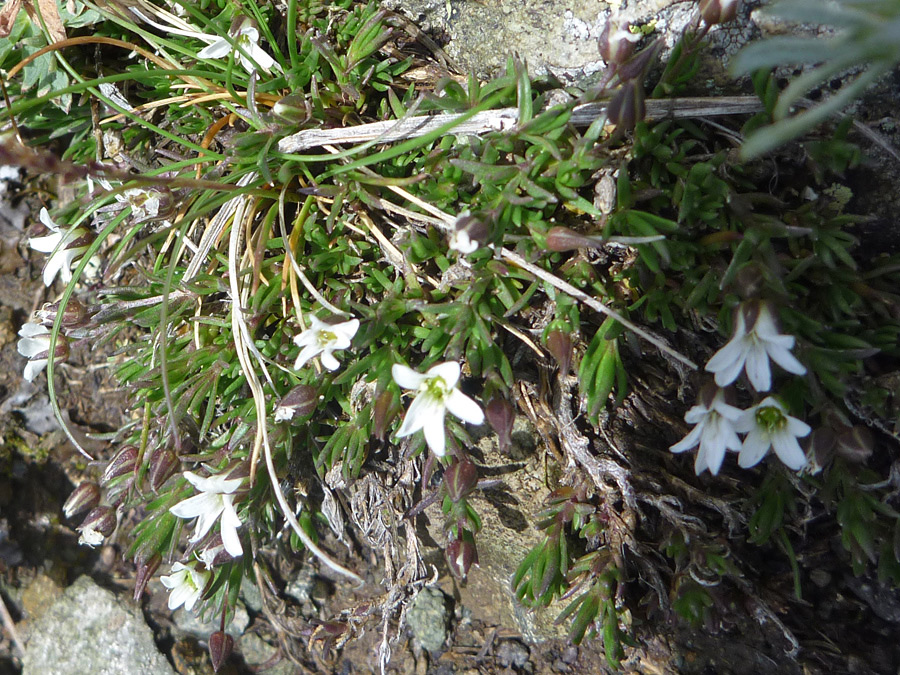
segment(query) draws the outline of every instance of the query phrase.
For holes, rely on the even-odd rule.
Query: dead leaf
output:
[[[7,0],[0,12],[0,38],[5,38],[10,35],[14,24],[22,5],[22,0]]]
[[[57,5],[57,0],[37,0],[40,17],[39,17],[33,6],[32,0],[25,0],[25,9],[34,24],[41,27],[45,26],[49,36],[49,40],[51,44],[57,43],[66,39],[66,34],[64,25],[60,17]]]

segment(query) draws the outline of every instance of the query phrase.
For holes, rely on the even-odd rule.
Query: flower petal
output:
[[[55,250],[62,240],[63,236],[60,232],[56,232],[46,236],[29,238],[28,243],[29,247],[39,252],[46,253],[51,253]]]
[[[307,344],[301,351],[296,360],[293,369],[298,370],[304,366],[309,361],[322,351],[320,347],[316,344]]]
[[[441,457],[445,456],[445,443],[444,408],[440,407],[439,424],[437,420],[427,424],[423,428],[426,442],[429,448],[436,456]]]
[[[794,471],[801,469],[806,463],[806,457],[799,445],[795,436],[790,433],[786,428],[781,433],[775,434],[772,439],[772,445],[776,454],[783,463]]]
[[[189,519],[203,515],[212,511],[216,511],[216,518],[221,511],[222,505],[222,499],[220,494],[209,492],[201,492],[201,493],[180,502],[169,509],[172,514],[180,518]]]
[[[442,425],[445,412],[445,408],[442,402],[424,393],[417,396],[409,408],[398,432],[396,437],[401,438],[410,435],[423,428],[438,423]]]
[[[340,363],[333,355],[331,350],[325,350],[322,354],[320,359],[322,364],[327,370],[332,371],[336,370],[340,367]]]
[[[394,380],[401,388],[414,390],[418,389],[421,384],[425,381],[427,376],[419,373],[405,365],[395,363],[392,367],[392,376]]]
[[[479,425],[484,422],[484,414],[481,408],[474,400],[457,389],[453,389],[446,398],[444,402],[446,407],[453,415],[470,424]]]
[[[228,55],[232,48],[230,43],[223,38],[220,38],[197,53],[197,57],[201,59],[211,59],[220,58]]]
[[[681,453],[691,449],[699,444],[702,431],[704,426],[703,421],[696,426],[680,441],[670,446],[669,450],[674,453]]]
[[[438,363],[431,367],[426,374],[426,378],[440,377],[444,382],[448,390],[455,387],[459,379],[461,370],[459,363],[454,361]]]
[[[38,359],[36,360],[32,360],[27,363],[24,370],[24,377],[28,382],[32,382],[44,369],[47,365],[48,361],[47,359]]]
[[[759,345],[755,345],[748,352],[746,362],[746,371],[752,385],[757,392],[767,392],[771,387],[771,373],[768,355],[764,349]]]
[[[788,372],[797,375],[805,375],[807,371],[806,367],[788,350],[778,345],[768,344],[767,350],[769,357],[782,368]]]
[[[714,354],[706,365],[705,371],[715,373],[716,384],[721,387],[728,386],[736,379],[743,368],[746,357],[746,348],[743,338],[735,338]]]
[[[243,553],[243,551],[237,531],[237,529],[243,524],[238,516],[230,499],[226,498],[220,524],[220,530],[224,547],[227,552],[233,557],[240,557]]]
[[[754,466],[761,461],[768,451],[771,444],[769,437],[761,432],[757,429],[753,429],[747,436],[744,441],[739,454],[738,461],[739,466],[743,468],[749,468]]]

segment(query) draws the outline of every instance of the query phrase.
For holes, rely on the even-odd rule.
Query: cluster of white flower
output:
[[[755,467],[772,448],[781,461],[792,470],[799,470],[806,465],[806,457],[797,440],[808,435],[812,430],[807,424],[789,415],[782,403],[770,396],[744,411],[726,403],[724,390],[717,388],[730,386],[744,370],[752,386],[759,393],[770,391],[772,379],[769,359],[794,375],[804,375],[807,369],[790,353],[795,341],[793,336],[779,334],[771,309],[768,304],[745,304],[738,310],[733,338],[709,360],[705,370],[714,374],[715,386],[710,385],[701,390],[700,401],[685,414],[685,421],[694,426],[685,438],[670,447],[671,452],[681,453],[699,446],[694,468],[698,475],[708,469],[714,476],[719,472],[727,450],[739,452],[738,463],[742,468]],[[747,434],[742,442],[737,434]]]

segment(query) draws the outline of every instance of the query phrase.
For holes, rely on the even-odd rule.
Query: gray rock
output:
[[[406,619],[412,633],[422,648],[430,652],[442,649],[448,637],[449,614],[445,594],[439,589],[432,587],[425,587],[416,597],[407,614]]]
[[[252,632],[240,637],[239,648],[246,664],[252,669],[267,663],[278,652],[277,648],[269,644]],[[264,671],[266,675],[292,675],[297,672],[293,664],[288,659],[284,659]]]
[[[145,622],[139,607],[98,586],[88,576],[82,576],[39,618],[30,627],[23,665],[23,675],[119,675],[123,673],[152,673],[156,675],[174,674],[171,666],[155,645],[152,632]]]
[[[193,613],[186,611],[183,607],[173,612],[173,619],[177,627],[182,631],[204,640],[208,639],[211,634],[219,630],[220,622],[218,615],[209,621],[203,621]],[[241,601],[237,603],[231,622],[225,627],[225,632],[236,639],[240,637],[249,625],[250,619],[246,607]]]

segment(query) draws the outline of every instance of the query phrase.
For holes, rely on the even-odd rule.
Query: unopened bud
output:
[[[713,25],[722,23],[726,23],[735,19],[739,5],[739,0],[700,0],[699,9],[702,20],[708,25]]]
[[[445,470],[443,478],[443,482],[448,495],[453,502],[458,502],[467,495],[475,488],[478,478],[477,466],[468,459],[457,459]]]
[[[555,226],[546,235],[547,246],[549,250],[557,252],[563,252],[585,248],[598,248],[602,247],[602,242],[598,239],[580,234],[568,228],[560,226]]]
[[[281,120],[290,124],[298,124],[309,120],[312,116],[312,108],[307,98],[301,94],[292,94],[282,98],[276,102],[272,109],[273,114]]]
[[[735,277],[735,288],[741,297],[745,299],[751,299],[759,296],[763,286],[765,279],[762,271],[757,263],[751,262],[740,269]]]
[[[551,354],[559,365],[560,374],[564,376],[568,375],[571,365],[573,350],[571,337],[569,333],[558,330],[553,330],[547,336],[547,347]]]
[[[161,557],[157,552],[145,559],[136,560],[136,567],[134,597],[135,601],[139,601],[149,581],[159,567],[161,562]]]
[[[646,112],[642,85],[634,80],[629,80],[622,85],[610,101],[607,113],[609,121],[619,129],[627,131],[632,130],[638,122],[644,119]]]
[[[641,39],[641,35],[630,32],[628,23],[622,24],[608,20],[599,38],[598,45],[601,58],[608,64],[620,65],[630,58],[635,48],[635,43]]]
[[[99,487],[96,483],[87,481],[80,484],[70,495],[63,507],[63,511],[66,518],[70,518],[90,510],[96,508],[99,503],[101,495]]]
[[[274,417],[276,421],[287,421],[297,417],[303,417],[312,413],[317,407],[319,400],[319,394],[317,389],[311,386],[305,385],[298,385],[289,391],[281,400],[275,410]]]
[[[210,657],[214,671],[218,672],[225,661],[227,660],[231,653],[234,645],[234,638],[223,631],[216,631],[210,635],[208,644]]]
[[[132,445],[125,445],[108,464],[100,483],[105,484],[119,477],[134,471],[138,454],[138,448]]]
[[[498,434],[498,444],[501,452],[505,452],[510,444],[512,430],[515,419],[515,411],[511,403],[501,396],[495,394],[485,407],[485,416],[491,427]]]
[[[158,448],[152,453],[149,465],[148,475],[150,486],[154,493],[158,492],[168,479],[179,471],[181,464],[174,452],[168,449]]]
[[[452,541],[448,546],[446,550],[446,555],[452,574],[457,578],[464,581],[473,565],[478,565],[478,558],[477,549],[473,541],[466,537],[461,540],[457,539]]]
[[[82,327],[87,324],[87,310],[84,305],[75,298],[71,298],[66,305],[63,314],[61,325],[63,329],[68,329]],[[35,317],[39,323],[49,328],[53,326],[59,311],[59,302],[45,303],[40,310],[35,311]]]
[[[399,411],[399,403],[393,391],[387,389],[379,395],[375,402],[373,410],[373,435],[380,440],[384,439],[386,431],[392,421]]]
[[[806,439],[806,455],[811,458],[812,473],[817,473],[827,466],[833,458],[835,453],[836,438],[832,429],[827,427],[821,427],[814,430]]]
[[[77,529],[82,533],[79,539],[79,544],[87,545],[93,548],[103,542],[103,539],[111,535],[115,529],[117,524],[117,518],[116,511],[112,508],[108,506],[99,506],[92,510]]]
[[[838,455],[849,461],[856,463],[864,463],[872,455],[874,447],[874,439],[872,433],[867,427],[860,425],[856,425],[851,428],[845,430],[837,436],[835,450]]]

